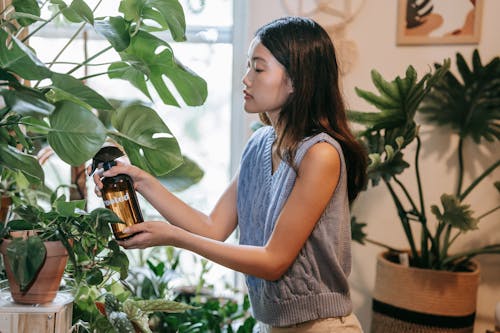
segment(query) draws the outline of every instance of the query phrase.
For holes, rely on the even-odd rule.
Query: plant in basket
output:
[[[473,258],[481,254],[500,254],[500,243],[488,244],[453,252],[453,245],[463,234],[478,229],[482,220],[500,208],[498,204],[477,215],[467,201],[468,195],[483,181],[499,167],[500,159],[493,153],[488,164],[469,184],[464,184],[464,173],[470,163],[464,155],[464,146],[470,144],[480,145],[484,140],[495,144],[500,137],[499,123],[500,117],[500,60],[497,56],[484,66],[476,49],[473,54],[471,68],[459,52],[455,57],[460,78],[449,71],[450,61],[435,65],[435,73],[429,73],[419,80],[413,67],[409,66],[404,77],[388,82],[376,71],[372,71],[372,80],[380,95],[356,88],[357,95],[377,108],[380,112],[350,112],[350,119],[365,126],[359,133],[359,138],[367,147],[371,162],[367,170],[372,186],[385,185],[395,205],[398,218],[409,245],[409,251],[404,251],[368,238],[361,228],[365,225],[352,219],[353,238],[361,243],[370,242],[383,246],[390,251],[378,258],[376,284],[374,294],[374,308],[375,314],[372,325],[372,332],[392,332],[382,322],[379,315],[384,316],[385,320],[401,320],[415,324],[441,325],[447,329],[465,329],[471,332],[474,319],[477,286],[479,282],[479,269]],[[457,135],[458,141],[455,151],[458,166],[456,188],[444,190],[439,203],[426,206],[424,189],[420,171],[420,156],[425,147],[419,132],[420,126],[414,118],[418,111],[428,123],[448,129],[451,135]],[[403,182],[399,176],[409,169],[411,162],[407,158],[410,145],[414,148],[412,157],[415,182],[410,184]],[[388,269],[400,270],[407,278],[403,294],[394,295],[402,291],[393,284],[389,289],[382,285],[399,282],[387,280],[392,276],[399,281],[406,279]],[[402,301],[411,284],[415,284],[418,276],[427,279],[422,287],[409,296],[406,303]],[[442,306],[434,306],[431,300],[419,302],[424,294],[434,298],[439,297]],[[405,273],[401,264],[406,262],[411,272]],[[468,282],[460,282],[462,277],[469,278]],[[497,180],[494,184],[500,191],[500,184]],[[438,285],[437,280],[442,280],[444,285]],[[420,308],[416,308],[417,303],[423,304]],[[409,330],[418,328],[407,326]],[[387,273],[383,279],[381,273]],[[423,314],[420,320],[415,319]],[[450,290],[454,285],[457,289]]]

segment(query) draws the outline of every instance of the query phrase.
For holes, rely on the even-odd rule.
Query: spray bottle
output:
[[[124,223],[115,223],[111,224],[114,235],[117,240],[125,240],[133,235],[123,233],[124,229],[134,224],[143,222],[143,218],[131,177],[125,174],[119,174],[112,177],[105,177],[102,179],[103,187],[101,190],[105,207],[113,211]],[[101,163],[104,170],[109,170],[112,166],[116,165],[116,159],[124,154],[119,148],[112,146],[107,146],[100,149],[93,158],[91,175],[98,168]]]

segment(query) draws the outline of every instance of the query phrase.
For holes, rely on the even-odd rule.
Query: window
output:
[[[233,53],[233,0],[180,0],[186,16],[187,30],[187,42],[177,43],[172,41],[168,33],[158,36],[169,41],[177,58],[207,81],[208,89],[208,98],[203,106],[177,108],[163,105],[158,96],[153,96],[155,108],[177,138],[183,153],[198,163],[206,174],[200,183],[178,194],[184,201],[205,213],[209,212],[228,184],[232,173],[231,168],[231,142],[231,116],[233,73],[232,63]],[[43,51],[38,54],[42,61],[51,62],[75,30],[74,26],[54,24],[43,29],[30,42],[35,49]],[[81,38],[70,45],[57,61],[63,63],[54,65],[53,70],[62,72],[72,67],[69,63],[82,60],[86,54],[90,56],[103,49],[107,44],[89,28],[86,41]],[[106,74],[88,79],[86,83],[109,99],[126,99],[137,98],[145,101],[148,99],[126,81],[114,80],[110,81]],[[48,170],[47,179],[55,183],[69,183],[69,168],[55,161],[44,167]],[[94,16],[109,15],[111,8],[117,8],[117,0],[102,1]],[[229,270],[214,268],[210,272],[214,280],[233,280],[233,275]],[[86,76],[105,71],[108,65],[101,66],[89,66],[85,69],[80,69],[77,75]],[[94,62],[105,64],[120,58],[111,50],[96,58]],[[154,210],[143,204],[146,219],[161,219]],[[93,185],[89,185],[89,206],[102,204],[93,194]],[[98,1],[87,1],[92,9]],[[234,153],[239,160],[239,150]]]

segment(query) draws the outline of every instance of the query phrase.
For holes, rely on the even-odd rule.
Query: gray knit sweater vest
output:
[[[295,260],[285,274],[278,281],[268,281],[251,276],[246,277],[254,318],[271,326],[285,326],[322,318],[345,316],[351,313],[352,307],[347,278],[351,270],[350,233],[350,221],[347,191],[346,168],[343,153],[338,142],[324,132],[303,140],[298,149],[295,160],[298,166],[307,151],[314,143],[327,142],[333,145],[340,154],[341,162],[340,178],[334,194],[321,217]],[[282,161],[273,175],[272,170],[271,148],[275,137],[274,129],[268,125],[257,130],[250,139],[243,153],[239,174],[237,199],[238,221],[240,232],[240,244],[262,246],[267,242],[274,228],[277,218],[295,183],[296,173],[286,162]]]

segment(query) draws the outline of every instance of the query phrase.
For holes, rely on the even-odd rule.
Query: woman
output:
[[[133,178],[136,188],[169,222],[146,222],[132,226],[126,232],[135,235],[119,244],[127,249],[165,245],[171,245],[195,252],[213,261],[245,274],[254,317],[262,323],[263,331],[278,332],[361,332],[361,327],[353,314],[347,279],[351,268],[349,203],[354,200],[365,183],[366,154],[349,130],[338,80],[339,74],[333,45],[327,33],[312,19],[296,17],[287,17],[270,22],[257,31],[249,49],[247,71],[243,79],[245,112],[258,114],[265,125],[253,134],[244,151],[238,173],[208,216],[190,207],[165,189],[154,177],[134,166],[120,164],[103,173],[103,177],[126,173]],[[223,243],[237,226],[240,230],[240,245]],[[103,186],[97,174],[94,178],[98,188]]]

